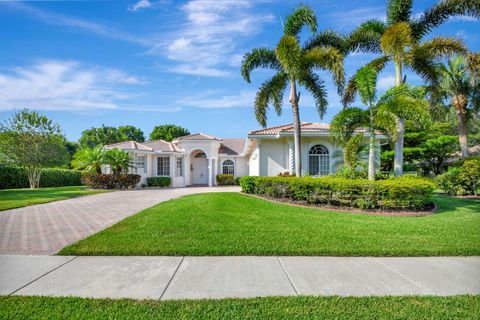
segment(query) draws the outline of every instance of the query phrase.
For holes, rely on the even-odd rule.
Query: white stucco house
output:
[[[127,141],[104,146],[108,149],[117,148],[130,152],[136,166],[129,171],[142,176],[141,183],[145,183],[147,177],[164,176],[172,177],[172,187],[183,187],[193,185],[216,185],[216,175],[222,173],[232,174],[238,177],[247,175],[258,176],[275,176],[282,172],[294,172],[294,157],[293,128],[291,124],[257,130],[249,132],[246,138],[219,138],[203,133],[199,133],[181,137],[171,142],[160,140],[144,142]],[[329,124],[321,123],[302,122],[301,126],[302,136],[302,165],[303,175],[321,176],[335,172],[334,160],[332,155],[341,148],[334,142],[330,134]],[[377,139],[379,144],[385,137],[378,134]],[[109,169],[105,168],[104,172],[109,173]]]

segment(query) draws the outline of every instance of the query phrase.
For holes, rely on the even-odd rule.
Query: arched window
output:
[[[231,160],[225,160],[222,164],[222,173],[225,174],[229,174],[234,175],[235,173],[235,166],[233,161]]]
[[[200,152],[198,153],[193,157],[196,158],[206,158],[206,154],[204,152]]]
[[[325,146],[321,145],[314,145],[309,151],[309,174],[313,176],[322,176],[330,174],[330,162],[329,151]]]

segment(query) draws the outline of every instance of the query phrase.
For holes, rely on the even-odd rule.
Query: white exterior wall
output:
[[[247,157],[236,156],[220,155],[219,156],[217,166],[216,165],[217,174],[222,174],[223,170],[222,166],[224,161],[229,160],[233,161],[233,162],[235,166],[234,173],[235,173],[235,177],[240,177],[244,176],[249,175],[249,161]]]
[[[286,171],[290,171],[287,165],[287,159],[286,154],[288,154],[288,146],[283,139],[281,140],[262,140],[260,144],[260,169],[259,176],[275,176]]]
[[[257,146],[252,151],[248,160],[248,175],[253,176],[259,176],[260,174],[260,153],[259,146]]]

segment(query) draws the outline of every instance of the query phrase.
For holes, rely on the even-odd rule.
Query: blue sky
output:
[[[16,110],[26,107],[40,111],[61,124],[68,139],[77,140],[83,130],[104,124],[110,126],[133,125],[142,129],[147,137],[154,125],[172,123],[188,128],[192,132],[203,132],[222,137],[244,137],[248,131],[258,128],[253,111],[253,100],[258,85],[272,74],[263,69],[254,73],[250,85],[241,78],[239,71],[242,55],[255,47],[263,46],[274,47],[281,34],[281,19],[291,11],[298,1],[258,1],[250,0],[228,1],[174,1],[134,0],[129,1],[60,1],[0,2],[0,120],[6,119]],[[319,1],[302,1],[313,7],[317,13],[320,30],[330,28],[346,33],[365,20],[373,18],[384,19],[385,0],[365,0]],[[463,17],[452,20],[431,34],[462,37],[470,50],[480,51],[480,21]],[[327,82],[329,105],[327,115],[320,120],[309,94],[302,92],[301,117],[303,121],[329,121],[341,108],[339,99],[328,75],[320,73]],[[346,58],[345,67],[348,76],[373,57],[367,54],[355,54]],[[272,112],[269,117],[268,126],[291,122],[291,112],[286,102],[281,118]],[[393,69],[390,65],[379,77],[379,90],[384,90],[393,84]],[[432,5],[436,1],[416,0],[414,14]],[[407,74],[409,81],[419,83],[418,76]]]

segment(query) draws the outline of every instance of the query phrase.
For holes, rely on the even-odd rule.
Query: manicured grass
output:
[[[344,297],[276,297],[245,299],[160,301],[148,300],[139,301],[131,300],[87,299],[70,297],[66,298],[9,296],[0,298],[0,319],[12,319],[173,319],[177,320],[184,319],[346,319],[413,319],[417,320],[428,319],[458,319],[467,320],[480,318],[480,296],[428,297],[364,297],[358,298]]]
[[[441,207],[437,214],[424,217],[392,217],[332,212],[309,208],[296,207],[267,201],[236,193],[211,193],[188,196],[159,204],[124,220],[111,227],[62,250],[59,254],[66,255],[268,255],[317,255],[350,256],[393,256],[480,255],[480,201],[437,196],[434,201]]]
[[[88,189],[83,186],[71,186],[69,187],[60,187],[32,189],[12,189],[0,190],[0,210],[4,210],[32,205],[66,199],[83,195],[94,194],[104,192],[107,190],[96,190]]]

